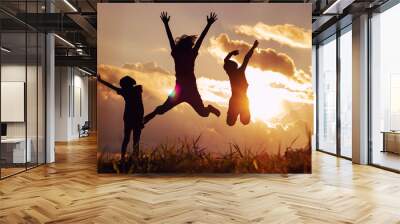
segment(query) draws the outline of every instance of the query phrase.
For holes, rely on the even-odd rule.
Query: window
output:
[[[352,38],[351,25],[342,31],[340,38],[340,103],[340,154],[345,157],[352,158]]]
[[[370,129],[372,145],[371,144],[370,158],[372,163],[376,165],[386,167],[391,169],[400,170],[400,105],[399,101],[400,91],[400,65],[398,57],[398,52],[400,52],[400,45],[398,41],[400,38],[400,33],[393,27],[397,27],[400,20],[400,5],[397,5],[379,14],[374,14],[371,20],[371,79],[370,118],[371,122]]]
[[[332,153],[336,153],[336,135],[336,91],[336,75],[337,77],[336,68],[336,37],[334,36],[328,39],[325,43],[320,44],[318,50],[318,123],[318,149],[324,151]]]

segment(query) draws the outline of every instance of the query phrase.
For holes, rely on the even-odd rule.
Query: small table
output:
[[[28,139],[22,138],[4,138],[6,139],[1,139],[1,148],[2,152],[1,153],[3,158],[5,158],[6,162],[7,163],[11,163],[18,164],[22,163],[31,162],[31,140],[29,137]],[[4,153],[6,155],[11,155],[3,157]],[[27,145],[27,147],[24,146]],[[25,143],[27,142],[28,144]],[[26,147],[26,152],[25,150]]]
[[[380,132],[383,134],[383,148],[382,152],[389,152],[393,153],[400,154],[400,131],[384,131]]]

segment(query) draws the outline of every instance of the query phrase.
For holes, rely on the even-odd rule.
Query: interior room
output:
[[[69,67],[61,66],[55,68],[55,72],[59,75],[55,77],[55,103],[56,107],[55,112],[56,113],[55,122],[56,127],[55,138],[55,142],[65,142],[78,139],[85,136],[80,136],[81,127],[89,124],[89,83],[94,81],[93,77],[89,77],[86,71],[81,69],[78,67]],[[90,96],[95,97],[92,92]]]
[[[45,162],[45,117],[44,113],[45,107],[45,76],[43,67],[45,66],[44,48],[45,44],[45,38],[44,34],[39,33],[32,29],[24,28],[24,29],[6,33],[2,33],[1,38],[2,47],[1,66],[1,129],[2,133],[1,168],[2,177],[6,177],[35,167]],[[15,27],[17,29],[24,27]]]
[[[396,28],[400,20],[400,2],[396,0],[244,0],[199,1],[33,0],[1,0],[0,5],[0,115],[1,133],[0,156],[0,223],[341,223],[400,223],[400,102],[400,68],[397,55],[400,50],[400,31]]]

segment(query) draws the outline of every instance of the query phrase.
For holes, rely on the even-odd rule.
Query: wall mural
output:
[[[98,4],[98,171],[104,173],[311,173],[311,136],[313,124],[313,96],[311,74],[311,4],[268,4],[260,3],[178,4]]]

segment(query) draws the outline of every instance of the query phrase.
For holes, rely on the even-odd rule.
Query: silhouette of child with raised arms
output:
[[[189,104],[200,116],[205,117],[209,116],[210,112],[220,117],[220,111],[212,105],[205,107],[197,88],[196,79],[194,72],[195,62],[202,42],[212,24],[217,20],[217,16],[215,13],[211,13],[207,18],[207,24],[196,43],[195,44],[196,36],[194,35],[188,36],[187,34],[177,38],[175,42],[168,24],[171,17],[166,12],[162,12],[160,17],[164,23],[171,49],[171,54],[175,62],[176,82],[175,88],[164,103],[156,108],[153,112],[145,116],[144,123],[146,123],[152,119],[157,115],[163,114],[179,104],[185,102]]]
[[[242,64],[239,68],[238,65],[235,61],[229,59],[234,55],[238,55],[240,51],[236,50],[231,52],[225,57],[224,62],[224,69],[227,73],[229,77],[232,91],[231,97],[229,101],[229,106],[227,114],[227,124],[232,127],[236,122],[238,116],[240,115],[240,120],[242,124],[246,125],[250,122],[250,118],[249,101],[247,95],[248,83],[246,79],[245,72],[248,63],[255,49],[258,45],[258,41],[256,40],[251,48],[245,56]]]
[[[121,149],[121,165],[122,169],[125,169],[125,156],[128,144],[130,140],[131,133],[133,132],[133,152],[136,157],[139,152],[139,145],[141,133],[143,126],[143,121],[144,109],[142,99],[142,85],[137,85],[135,80],[129,76],[125,76],[120,79],[120,84],[121,88],[119,88],[106,81],[102,80],[100,75],[98,75],[98,81],[116,92],[117,94],[122,96],[125,102],[124,115],[123,114],[124,128],[124,135],[122,144]]]

